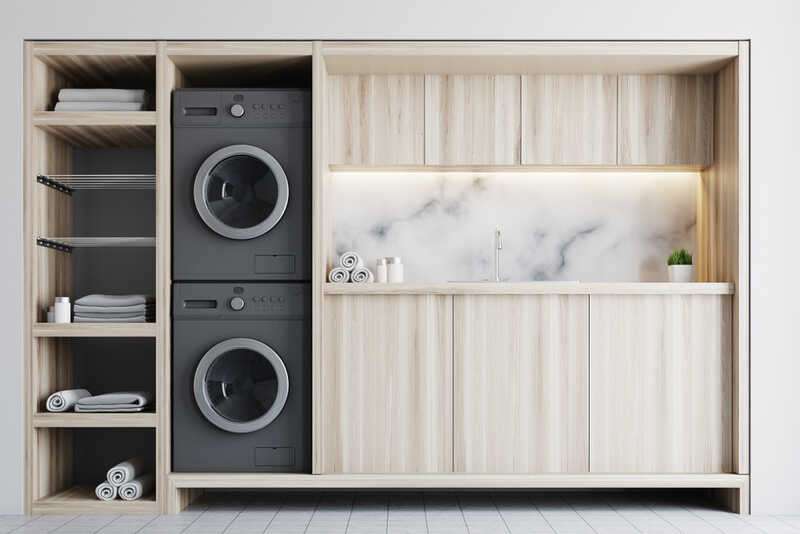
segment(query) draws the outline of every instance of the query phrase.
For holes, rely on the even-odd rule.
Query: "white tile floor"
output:
[[[0,533],[92,533],[115,534],[142,533],[249,534],[253,533],[364,534],[452,534],[585,533],[608,534],[644,533],[800,533],[800,516],[740,516],[716,509],[695,495],[627,492],[457,492],[393,493],[380,492],[262,493],[209,494],[177,516],[0,516]]]

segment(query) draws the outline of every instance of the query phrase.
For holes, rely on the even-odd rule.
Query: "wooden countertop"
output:
[[[587,294],[591,295],[646,294],[734,294],[734,283],[679,283],[643,282],[621,283],[589,282],[546,282],[496,283],[484,282],[419,284],[414,283],[390,284],[367,283],[363,284],[350,283],[340,284],[324,283],[324,293],[330,295],[447,294]]]

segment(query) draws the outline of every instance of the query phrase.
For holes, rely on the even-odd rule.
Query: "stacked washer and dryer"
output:
[[[311,105],[308,90],[266,89],[183,89],[173,92],[172,252],[173,272],[172,429],[172,469],[177,472],[310,472],[311,301],[310,297],[311,195]]]

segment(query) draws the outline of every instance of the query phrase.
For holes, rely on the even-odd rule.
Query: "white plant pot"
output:
[[[668,276],[670,282],[685,283],[693,282],[693,265],[668,265]]]

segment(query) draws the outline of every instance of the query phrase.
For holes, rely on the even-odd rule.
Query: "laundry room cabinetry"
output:
[[[453,400],[452,355],[452,296],[338,296],[325,298],[325,313],[330,319],[325,328],[326,357],[324,363],[323,402],[326,408],[324,435],[324,464],[326,473],[443,473],[452,471],[452,404]]]

